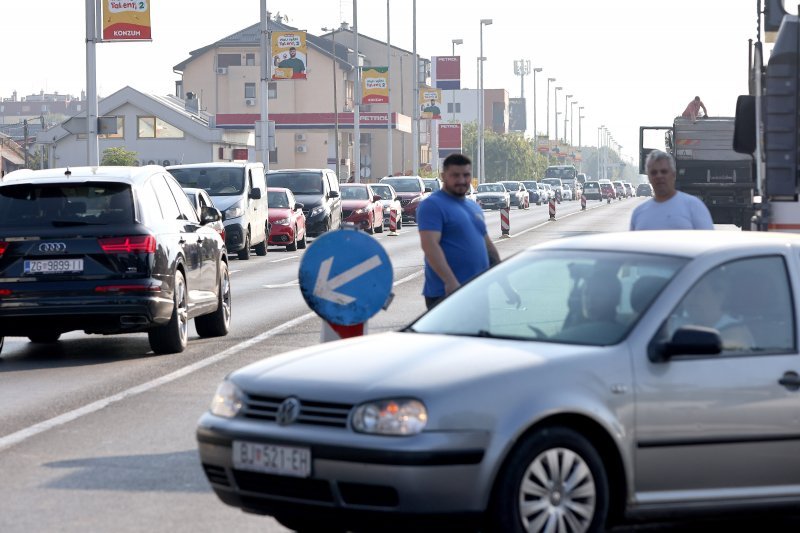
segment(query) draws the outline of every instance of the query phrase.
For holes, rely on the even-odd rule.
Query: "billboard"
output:
[[[272,72],[271,77],[272,81],[290,79],[306,79],[307,58],[306,31],[271,31]]]
[[[362,84],[362,104],[381,103],[389,103],[388,76],[388,67],[363,67],[361,76]]]
[[[438,136],[438,158],[444,158],[453,153],[462,152],[462,125],[458,123],[440,123],[437,130]]]
[[[150,0],[129,1],[125,0],[102,0],[102,41],[151,41]]]
[[[456,90],[460,89],[460,56],[433,56],[431,63],[431,77],[433,87],[446,90]]]
[[[509,98],[509,131],[523,132],[527,129],[526,122],[526,102],[524,98]]]
[[[441,89],[425,87],[419,90],[419,104],[421,107],[421,118],[426,119],[441,119],[441,110],[438,104],[442,102]]]

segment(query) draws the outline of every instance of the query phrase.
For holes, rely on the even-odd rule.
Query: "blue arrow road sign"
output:
[[[353,325],[363,323],[378,312],[384,305],[390,296],[393,280],[393,269],[388,256],[383,248],[375,239],[360,231],[349,229],[328,232],[314,241],[304,254],[299,268],[299,281],[301,292],[308,305],[324,320],[336,325]]]

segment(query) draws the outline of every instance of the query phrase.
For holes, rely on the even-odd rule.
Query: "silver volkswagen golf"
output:
[[[332,530],[376,525],[382,530],[435,520],[448,531],[459,522],[490,532],[603,531],[614,523],[650,513],[800,503],[800,369],[795,302],[800,302],[800,237],[784,234],[717,232],[661,232],[634,232],[559,239],[527,249],[472,281],[404,330],[316,346],[270,358],[232,373],[220,385],[196,431],[203,468],[219,498],[246,511],[272,515],[288,527],[300,530]],[[404,347],[395,353],[382,350],[387,344]],[[535,284],[546,277],[550,283],[543,289]]]

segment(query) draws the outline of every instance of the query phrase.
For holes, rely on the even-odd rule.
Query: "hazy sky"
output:
[[[573,94],[575,115],[574,143],[578,143],[578,106],[584,106],[583,144],[596,145],[598,125],[607,125],[627,157],[636,157],[639,125],[669,124],[695,95],[701,96],[712,116],[734,115],[736,96],[747,92],[747,40],[756,34],[756,0],[494,0],[487,2],[455,0],[417,1],[417,48],[420,56],[450,55],[452,38],[465,40],[456,50],[462,57],[462,87],[475,88],[480,19],[493,18],[493,24],[484,28],[485,88],[507,88],[511,97],[519,97],[521,79],[512,72],[514,59],[526,59],[545,70],[537,75],[538,124],[540,132],[545,131],[547,77],[555,77],[564,90],[559,94],[559,108],[563,111],[565,94]],[[259,21],[259,0],[151,0],[153,42],[145,43],[106,43],[98,45],[98,89],[102,97],[128,85],[145,92],[171,94],[178,78],[171,68],[188,57],[190,51],[211,43]],[[0,7],[4,45],[0,97],[9,97],[14,89],[21,97],[41,90],[78,95],[85,85],[85,0],[42,0],[36,3],[19,0],[1,0]],[[267,10],[289,16],[288,24],[320,35],[322,26],[338,25],[341,20],[353,23],[352,0],[267,0]],[[362,0],[358,4],[359,31],[374,38],[386,39],[386,0]],[[391,0],[391,43],[412,50],[412,0]],[[533,78],[529,75],[524,83],[528,104],[528,135],[533,127]],[[551,91],[551,136],[553,104]]]

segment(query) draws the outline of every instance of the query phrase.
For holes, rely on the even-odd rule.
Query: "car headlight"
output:
[[[240,217],[244,215],[244,211],[242,207],[241,203],[237,203],[225,210],[224,215],[223,213],[225,219],[231,219]]]
[[[386,435],[414,435],[422,432],[427,422],[427,410],[422,402],[412,399],[390,399],[361,404],[355,409],[352,420],[353,428],[357,431],[363,433]]]
[[[236,385],[231,382],[226,380],[219,385],[211,402],[210,408],[210,412],[215,415],[222,417],[229,418],[235,417],[241,409],[243,405],[242,399],[243,395],[241,390]]]
[[[285,219],[280,219],[273,222],[272,224],[277,225],[290,225],[291,221],[290,218],[283,218]]]
[[[310,213],[310,217],[316,216],[317,215],[325,211],[325,207],[323,204],[312,209]]]

